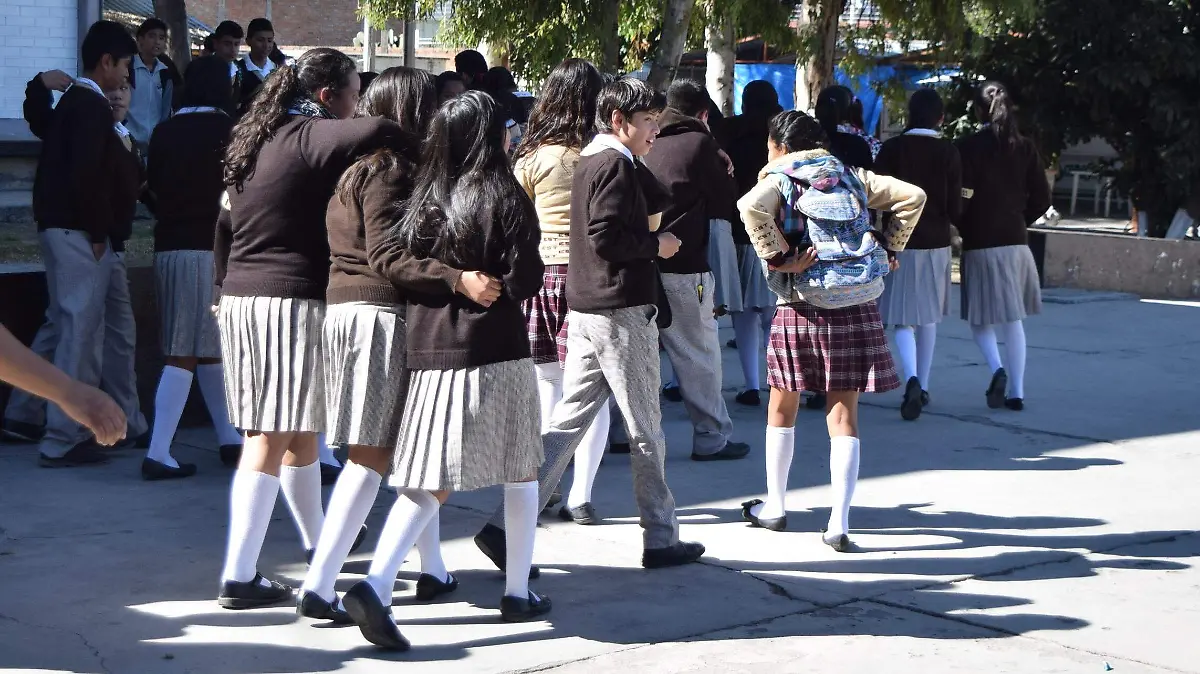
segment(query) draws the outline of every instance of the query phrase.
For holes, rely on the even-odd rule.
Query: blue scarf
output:
[[[288,113],[294,115],[328,119],[336,119],[336,116],[332,113],[324,106],[307,96],[299,96],[292,101],[288,108]]]

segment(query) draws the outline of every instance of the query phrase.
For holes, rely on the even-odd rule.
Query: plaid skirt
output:
[[[565,290],[567,274],[567,265],[546,265],[544,275],[542,289],[533,297],[525,301],[523,305],[527,324],[527,332],[534,364],[558,363],[565,362],[567,341],[567,305],[565,297]]]
[[[889,350],[877,305],[873,301],[858,306],[831,310],[821,309],[805,303],[798,303],[779,306],[771,325],[771,332],[767,351],[768,383],[771,388],[794,392],[806,391],[821,392],[840,391],[883,392],[900,388],[900,383]]]

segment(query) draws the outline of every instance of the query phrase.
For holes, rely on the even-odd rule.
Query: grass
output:
[[[0,223],[0,264],[11,263],[41,263],[41,256],[36,225],[31,221],[14,223]],[[126,265],[131,266],[139,266],[151,264],[153,257],[153,219],[134,220],[132,237],[126,244]]]

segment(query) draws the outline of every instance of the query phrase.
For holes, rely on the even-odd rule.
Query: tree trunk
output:
[[[647,79],[648,84],[656,90],[663,90],[675,77],[685,45],[695,0],[667,0],[661,37],[655,57]]]
[[[621,40],[619,32],[619,22],[620,0],[596,0],[599,7],[597,18],[599,22],[601,39],[600,48],[601,61],[600,68],[602,72],[615,74],[621,71],[623,65],[621,57]]]
[[[844,6],[843,0],[804,0],[804,10],[801,14],[801,29],[812,34],[812,49],[807,59],[802,59],[797,62],[797,75],[795,93],[796,110],[811,111],[821,90],[834,83],[834,71],[837,40],[838,22]]]
[[[733,106],[734,67],[736,56],[734,48],[734,36],[732,16],[728,16],[718,22],[711,22],[706,28],[706,45],[708,49],[706,75],[708,93],[724,115],[729,116],[733,114]],[[710,17],[714,14],[716,0],[708,0]]]
[[[170,49],[170,56],[181,73],[186,69],[191,57],[191,50],[190,37],[188,29],[188,17],[185,0],[153,0],[153,8],[156,16],[160,17],[168,26]]]

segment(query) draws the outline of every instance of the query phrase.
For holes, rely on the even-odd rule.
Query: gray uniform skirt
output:
[[[536,474],[543,461],[538,394],[533,359],[521,359],[456,370],[415,370],[411,375],[398,444],[389,481],[394,487],[433,490],[467,491],[493,485],[524,480]]]
[[[737,245],[738,254],[739,274],[741,283],[743,311],[774,309],[779,300],[778,296],[768,287],[766,276],[762,263],[755,252],[753,246],[749,244]]]
[[[1034,258],[1028,245],[1016,245],[964,251],[961,264],[961,314],[963,319],[976,326],[1015,322],[1040,313],[1042,305],[1039,279]]]
[[[212,251],[181,250],[156,253],[154,257],[156,292],[160,316],[160,340],[164,356],[212,359],[221,358],[220,331],[212,311],[213,271],[213,255]]]
[[[329,443],[394,448],[399,435],[402,408],[407,387],[405,306],[364,302],[330,304],[326,308],[323,330],[325,369],[326,436]]]
[[[897,254],[900,267],[884,277],[885,287],[878,304],[883,323],[890,326],[916,326],[940,323],[950,312],[951,268],[951,247],[935,249],[906,250]]]
[[[714,306],[720,307],[724,306],[727,313],[743,311],[743,302],[737,251],[732,237],[730,221],[720,219],[711,219],[709,223],[708,263],[715,279],[714,298]]]
[[[231,424],[245,431],[270,432],[325,432],[324,366],[322,355],[322,331],[325,303],[318,300],[284,298],[222,296],[218,314],[228,410]]]

